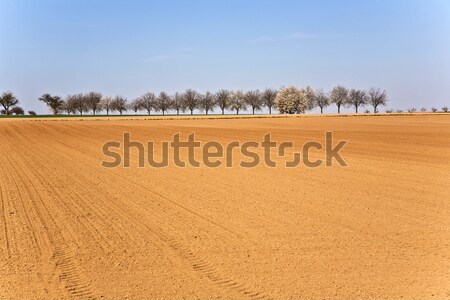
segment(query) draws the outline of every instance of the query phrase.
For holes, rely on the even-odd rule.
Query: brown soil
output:
[[[162,120],[90,119],[0,120],[0,298],[41,299],[91,298],[224,299],[345,299],[450,298],[450,115],[303,118]],[[136,167],[136,152],[130,168],[102,168],[102,143],[111,140],[120,140],[124,132],[130,132],[133,139],[144,142],[169,140],[179,131],[184,140],[193,131],[201,141],[216,140],[224,144],[233,140],[260,140],[268,131],[276,141],[294,141],[297,146],[308,140],[324,141],[325,131],[334,131],[334,138],[350,141],[341,152],[349,167],[293,168],[259,166],[255,168],[179,168],[172,165],[161,169]],[[321,158],[322,152],[316,151],[312,157]]]

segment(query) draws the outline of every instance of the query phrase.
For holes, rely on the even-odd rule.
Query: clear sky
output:
[[[47,108],[37,100],[41,94],[48,92],[62,96],[72,93],[95,90],[108,95],[120,94],[132,99],[147,91],[158,93],[163,90],[171,93],[191,88],[201,91],[222,89],[252,89],[269,87],[278,88],[284,85],[310,86],[327,90],[338,84],[365,89],[374,86],[386,89],[390,100],[389,108],[425,107],[450,105],[450,0],[414,0],[294,1],[240,0],[117,1],[71,0],[0,0],[0,92],[11,90],[18,96],[25,110],[33,109],[41,113],[48,112]]]

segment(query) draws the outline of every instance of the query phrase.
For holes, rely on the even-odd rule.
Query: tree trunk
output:
[[[255,113],[255,108],[252,108],[253,112],[254,115]]]
[[[190,109],[191,113],[192,116],[193,114],[193,109]]]
[[[358,107],[359,106],[355,105],[355,110],[357,114],[358,112]]]
[[[338,105],[338,114],[340,114],[340,105]]]
[[[224,109],[222,109],[222,115],[224,115]]]
[[[269,114],[272,114],[272,108],[273,107],[269,106]]]
[[[323,114],[323,107],[320,107],[321,114]]]

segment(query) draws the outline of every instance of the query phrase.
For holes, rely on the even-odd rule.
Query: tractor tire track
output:
[[[7,158],[12,174],[21,174],[16,180],[16,188],[19,193],[21,199],[28,199],[32,206],[34,211],[38,217],[42,227],[45,231],[43,238],[48,241],[48,247],[52,253],[51,258],[59,274],[59,278],[71,298],[76,298],[91,299],[95,298],[89,288],[89,284],[73,261],[73,256],[61,229],[49,210],[49,208],[41,197],[36,188],[36,172],[32,173],[24,166],[19,158],[13,161],[10,154]],[[52,188],[52,184],[44,186],[47,188]],[[32,229],[30,232],[34,232]]]
[[[191,251],[188,246],[176,239],[171,235],[160,229],[156,226],[150,226],[147,224],[141,223],[147,232],[150,231],[159,239],[177,256],[185,260],[189,265],[191,270],[195,275],[207,280],[211,284],[239,295],[243,298],[254,299],[270,299],[267,295],[262,292],[253,290],[237,280],[228,276],[216,266],[214,264]],[[130,179],[129,178],[116,173],[120,178],[127,181],[141,189],[145,190],[160,199],[168,202],[173,205],[202,220],[217,226],[223,230],[234,235],[240,239],[243,237],[238,233],[211,220],[183,206],[137,182]],[[85,164],[86,167],[92,168],[92,166]],[[56,159],[54,155],[52,159]],[[80,159],[80,163],[84,160]],[[67,147],[65,144],[63,147]]]

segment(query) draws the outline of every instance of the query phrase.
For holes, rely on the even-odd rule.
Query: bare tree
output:
[[[134,100],[129,104],[129,108],[134,111],[135,114],[137,114],[137,112],[143,108],[142,105],[141,98],[140,100],[139,98]]]
[[[174,96],[171,97],[171,108],[175,110],[177,114],[178,116],[180,112],[185,110],[185,108],[183,104],[182,97],[177,91]]]
[[[102,110],[105,110],[107,115],[109,115],[109,113],[111,110],[111,103],[113,100],[114,99],[110,96],[104,96],[101,101],[100,104],[102,108]]]
[[[340,111],[341,107],[345,106],[347,102],[348,95],[348,91],[345,87],[341,86],[337,86],[333,88],[330,94],[330,101],[336,105],[338,109],[338,113],[340,113]]]
[[[422,112],[426,112],[428,110],[424,107],[423,107],[419,110]]]
[[[414,108],[411,108],[407,110],[409,114],[410,113],[414,113],[418,110],[417,109],[413,107]]]
[[[330,100],[327,94],[322,90],[318,90],[317,92],[316,90],[316,95],[315,100],[316,106],[320,108],[321,115],[323,113],[323,109],[328,106],[330,105]]]
[[[216,104],[214,96],[211,92],[207,91],[204,95],[199,95],[199,108],[205,111],[205,112],[207,116],[209,111],[213,111]]]
[[[84,100],[88,109],[92,110],[93,114],[94,115],[95,115],[97,111],[101,111],[102,108],[100,103],[102,99],[102,94],[97,92],[90,92],[84,95]]]
[[[378,106],[382,106],[386,105],[387,101],[387,96],[385,91],[382,91],[378,88],[371,88],[368,93],[369,99],[369,103],[373,106],[374,110],[374,114],[378,112]]]
[[[248,91],[244,96],[245,103],[251,107],[252,109],[252,113],[255,114],[255,110],[261,110],[262,106],[263,108],[264,103],[262,99],[261,94],[258,89],[253,91]]]
[[[170,109],[171,105],[171,101],[170,97],[167,93],[163,92],[161,92],[158,97],[157,100],[157,104],[156,106],[157,110],[161,110],[163,115],[165,115],[165,112]]]
[[[61,110],[66,112],[68,116],[69,115],[72,113],[75,114],[75,110],[73,106],[70,104],[72,104],[71,102],[66,100],[67,101],[63,101],[63,103],[61,107]]]
[[[117,95],[111,102],[111,111],[118,111],[121,116],[125,110],[126,112],[127,110],[127,99],[119,95]]]
[[[37,115],[35,111],[28,111],[28,114],[32,116],[36,116]]]
[[[235,110],[237,115],[239,112],[241,110],[246,110],[247,108],[247,104],[245,100],[245,95],[243,91],[238,90],[236,91],[231,92],[230,102],[230,106],[231,110]]]
[[[189,89],[185,91],[182,96],[182,101],[183,105],[185,108],[190,110],[190,114],[193,115],[193,111],[199,106],[199,94],[195,91],[191,89]]]
[[[448,112],[448,107],[444,106],[443,108],[442,106],[442,111],[444,112]]]
[[[16,115],[24,115],[24,111],[23,108],[22,108],[18,106],[15,106],[11,108],[10,113]]]
[[[316,92],[309,86],[305,87],[307,88],[302,89],[302,91],[304,94],[305,99],[307,104],[305,110],[302,111],[302,113],[305,113],[307,109],[309,111],[314,109],[316,105],[315,99],[316,97]]]
[[[46,93],[39,98],[39,100],[45,103],[52,111],[54,115],[58,114],[59,111],[63,105],[64,102],[63,101],[59,96],[51,96],[51,94]]]
[[[72,96],[74,97],[68,96],[67,96],[65,101],[64,101],[62,106],[61,109],[65,111],[68,115],[77,113],[77,108],[80,104],[76,95]]]
[[[431,110],[434,114],[435,113],[439,110],[437,108],[433,107],[432,106]]]
[[[153,93],[147,92],[149,93],[146,93],[140,97],[140,101],[143,109],[145,109],[149,115],[151,114],[151,110],[155,110],[157,105],[156,100],[155,94]]]
[[[269,114],[273,113],[272,112],[272,107],[274,106],[275,98],[276,100],[277,91],[272,89],[265,89],[263,93],[262,94],[262,100],[265,106],[267,106],[269,109]]]
[[[15,97],[13,93],[9,91],[5,92],[0,96],[0,105],[2,105],[5,111],[5,115],[9,115],[9,110],[11,107],[16,106],[19,102],[19,100]]]
[[[83,112],[87,112],[89,108],[88,108],[84,95],[80,93],[80,94],[69,95],[66,97],[66,101],[67,105],[71,107],[75,111],[79,113],[81,115],[83,115]]]
[[[348,104],[353,106],[355,108],[355,112],[358,113],[358,108],[366,105],[368,101],[368,98],[365,91],[362,90],[352,89],[349,91],[348,100]]]
[[[230,104],[230,95],[229,91],[225,90],[219,90],[215,95],[216,102],[222,112],[222,115],[224,115],[224,113],[225,109],[229,108]]]

